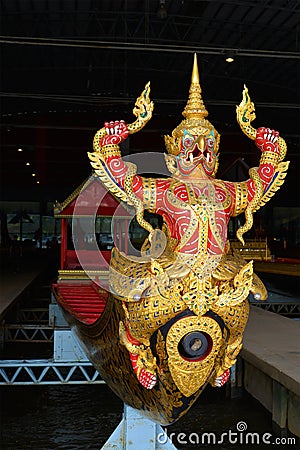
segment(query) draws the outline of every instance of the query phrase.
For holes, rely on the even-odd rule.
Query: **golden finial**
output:
[[[209,115],[203,102],[201,93],[202,93],[199,80],[199,74],[197,60],[197,55],[195,52],[194,57],[194,61],[191,80],[191,83],[189,91],[189,98],[182,114],[186,119],[193,118],[204,118]]]
[[[194,54],[193,70],[192,72],[191,83],[194,84],[199,84],[199,74],[197,60],[197,55],[195,52]]]

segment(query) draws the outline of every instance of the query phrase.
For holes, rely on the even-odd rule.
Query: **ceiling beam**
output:
[[[87,48],[134,51],[181,53],[192,53],[197,52],[205,54],[219,54],[223,55],[228,51],[234,52],[236,56],[259,57],[266,58],[293,59],[300,60],[300,56],[299,52],[289,52],[273,50],[264,50],[246,49],[234,47],[208,46],[184,45],[174,45],[142,43],[133,43],[108,41],[86,40],[62,39],[35,38],[12,36],[0,36],[0,43],[15,45],[22,45],[66,47]]]

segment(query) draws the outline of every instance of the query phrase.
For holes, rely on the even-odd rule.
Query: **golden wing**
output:
[[[289,166],[289,161],[287,161],[279,163],[274,174],[272,181],[264,194],[260,199],[255,207],[251,212],[255,212],[267,203],[280,188],[283,184],[285,180],[285,178],[287,174],[287,170]]]
[[[91,165],[95,171],[100,180],[103,184],[108,190],[110,192],[114,195],[121,200],[125,202],[129,205],[133,205],[133,204],[124,190],[117,182],[113,176],[108,169],[102,156],[99,152],[94,152],[92,153],[88,152],[88,156],[90,160]]]

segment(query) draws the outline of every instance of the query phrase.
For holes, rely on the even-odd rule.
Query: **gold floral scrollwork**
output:
[[[179,390],[187,397],[193,395],[206,381],[210,375],[214,367],[214,362],[223,343],[223,339],[221,330],[218,324],[214,320],[209,317],[204,317],[190,316],[178,320],[169,330],[166,340],[166,345],[168,357],[168,366],[172,377]],[[212,342],[212,347],[210,353],[202,360],[189,361],[181,356],[178,347],[181,340],[188,333],[196,331],[208,335]]]
[[[209,381],[214,387],[216,378],[220,376],[236,362],[236,358],[242,346],[243,333],[248,319],[249,309],[249,305],[248,300],[246,300],[233,307],[229,306],[225,307],[219,307],[216,305],[213,306],[213,311],[221,317],[226,324],[227,328],[229,331],[224,343],[223,349],[221,349],[215,361],[214,371],[209,380]]]
[[[188,291],[183,297],[184,301],[191,311],[198,315],[204,315],[210,308],[213,298],[214,298],[212,293],[199,294],[197,291]]]
[[[233,282],[233,288],[231,283],[227,282],[219,286],[222,291],[219,297],[215,303],[216,305],[221,307],[228,306],[234,306],[239,304],[243,302],[247,297],[252,287],[253,275],[253,261],[251,261],[244,266],[243,266],[239,272],[235,276]]]
[[[217,287],[213,287],[211,281],[209,277],[204,280],[200,280],[196,275],[190,275],[188,279],[189,283],[188,286],[189,290],[181,297],[190,310],[194,312],[197,315],[204,315],[210,308],[212,304],[217,298]]]

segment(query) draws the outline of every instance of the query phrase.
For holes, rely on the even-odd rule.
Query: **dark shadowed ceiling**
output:
[[[204,101],[210,114],[209,119],[222,134],[221,149],[221,170],[225,171],[237,158],[243,157],[248,165],[257,165],[258,156],[255,146],[244,137],[235,122],[235,105],[240,102],[243,85],[247,85],[250,95],[256,106],[256,126],[269,126],[278,130],[288,143],[289,158],[293,163],[290,171],[289,198],[298,186],[299,172],[299,0],[230,0],[226,1],[168,0],[1,0],[1,119],[2,191],[4,199],[62,199],[90,173],[86,152],[91,150],[93,136],[104,120],[121,119],[132,121],[132,110],[135,100],[147,82],[151,80],[151,95],[155,103],[155,116],[140,135],[135,135],[130,142],[130,152],[163,150],[163,134],[172,130],[182,119],[181,113],[188,95],[193,53],[197,52]],[[229,53],[235,60],[231,63],[224,61]]]

